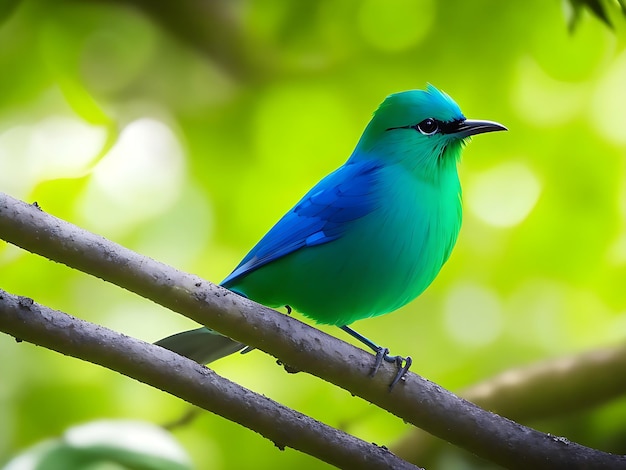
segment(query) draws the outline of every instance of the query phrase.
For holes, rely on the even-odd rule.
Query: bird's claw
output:
[[[404,379],[405,374],[407,373],[409,369],[412,364],[412,359],[409,355],[405,358],[400,356],[395,356],[397,360],[396,361],[398,371],[392,382],[390,383],[389,388],[390,392],[399,381]]]
[[[383,348],[381,347],[377,352],[375,358],[375,362],[371,370],[370,369],[369,377],[374,377],[378,371],[383,361],[383,359],[388,358],[389,350],[388,348]]]
[[[393,356],[389,356],[389,349],[381,347],[377,350],[374,364],[369,374],[370,377],[374,377],[378,371],[383,361],[393,363],[395,363],[397,368],[397,373],[389,386],[390,392],[398,382],[403,379],[412,364],[412,359],[409,355],[405,358],[399,355]]]

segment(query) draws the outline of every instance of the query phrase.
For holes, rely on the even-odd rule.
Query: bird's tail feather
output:
[[[159,340],[155,344],[162,347],[193,360],[201,364],[206,364],[244,349],[246,345],[235,341],[214,331],[207,328],[200,328],[182,332]]]

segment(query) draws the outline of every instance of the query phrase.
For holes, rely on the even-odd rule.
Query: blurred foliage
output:
[[[626,39],[624,22],[611,12],[612,30],[592,16],[590,2],[573,2],[577,17],[575,31],[570,34],[560,1],[513,2],[408,0],[318,1],[64,1],[22,0],[0,4],[0,190],[30,202],[36,201],[47,211],[147,255],[219,282],[269,227],[321,177],[345,161],[378,103],[389,93],[433,83],[453,96],[468,117],[498,120],[509,127],[510,132],[478,139],[467,147],[460,170],[465,202],[464,224],[457,247],[438,279],[418,300],[394,314],[356,323],[355,328],[397,353],[413,355],[415,371],[454,391],[513,366],[625,340],[626,332]],[[78,423],[105,418],[130,418],[164,424],[187,410],[185,403],[106,370],[0,335],[0,374],[0,464],[29,446]],[[1,288],[151,342],[192,325],[190,321],[99,280],[0,243]],[[288,375],[259,351],[222,360],[214,368],[233,380],[369,441],[388,445],[408,430],[402,422],[341,390],[305,374]],[[326,467],[292,450],[281,452],[258,435],[215,416],[207,414],[175,433],[199,469]],[[626,454],[626,399],[532,426],[602,449]],[[451,450],[429,468],[453,468],[466,458]],[[323,328],[346,340],[337,328]]]
[[[594,15],[609,27],[613,27],[612,15],[620,13],[626,17],[626,0],[565,0],[566,12],[568,16],[568,23],[570,30],[574,30],[581,16],[582,11],[586,8]]]
[[[32,447],[9,463],[4,470],[59,470],[82,469],[96,470],[100,469],[123,470],[191,470],[189,458],[176,441],[160,427],[142,422],[108,420],[94,422],[69,429],[61,438],[47,440]]]

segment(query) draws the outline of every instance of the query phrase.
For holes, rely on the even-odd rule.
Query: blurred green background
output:
[[[510,132],[477,139],[466,149],[460,169],[465,205],[464,223],[456,249],[438,279],[419,299],[394,314],[356,323],[354,328],[397,353],[414,357],[413,371],[455,391],[509,368],[560,355],[620,343],[626,335],[626,35],[623,20],[612,29],[584,10],[571,34],[562,2],[537,0],[527,2],[403,0],[330,1],[56,1],[16,0],[0,2],[0,190],[139,252],[219,283],[259,238],[311,186],[346,160],[377,105],[389,93],[433,84],[453,96],[468,117],[495,120],[509,126]],[[161,424],[177,418],[188,408],[182,401],[104,369],[0,335],[0,465],[24,448],[76,424],[103,418],[133,418]],[[191,321],[96,279],[0,242],[0,288],[151,342],[193,325]],[[390,445],[410,428],[398,419],[333,386],[305,374],[287,375],[271,358],[258,351],[244,357],[232,356],[213,365],[219,373],[271,398],[371,442]],[[199,469],[327,467],[311,458],[288,449],[282,452],[257,434],[207,413],[174,433]],[[605,450],[626,453],[626,399],[532,426]],[[468,468],[459,454],[450,450],[429,468]],[[323,329],[348,340],[337,328]]]

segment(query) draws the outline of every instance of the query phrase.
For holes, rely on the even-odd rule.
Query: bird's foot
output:
[[[389,356],[389,349],[380,346],[352,329],[346,325],[342,325],[340,328],[372,349],[376,354],[375,363],[368,376],[372,377],[376,374],[383,361],[393,363],[395,363],[398,370],[398,372],[389,386],[390,392],[398,382],[403,379],[405,375],[412,363],[412,359],[409,355],[405,358],[401,356]]]
[[[384,347],[379,347],[376,352],[375,362],[369,374],[370,377],[374,377],[378,371],[383,361],[393,363],[395,363],[397,368],[397,373],[389,386],[390,392],[400,380],[402,380],[412,364],[412,359],[410,356],[404,357],[398,355],[394,356],[389,356],[389,349]]]

